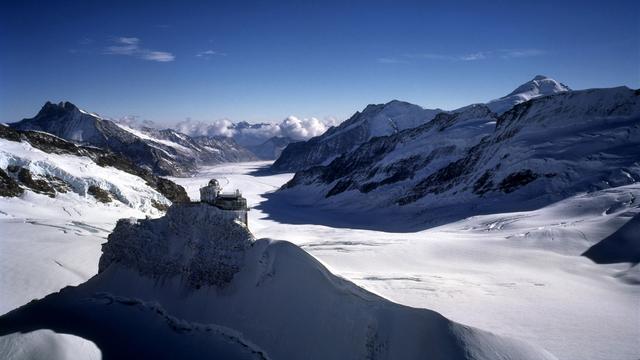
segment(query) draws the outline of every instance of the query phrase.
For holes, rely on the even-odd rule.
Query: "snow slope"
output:
[[[86,280],[95,272],[98,255],[96,250],[109,232],[117,219],[123,216],[158,216],[164,212],[158,209],[168,206],[172,203],[140,177],[109,166],[99,166],[88,156],[48,153],[34,147],[28,141],[19,142],[0,139],[0,170],[12,177],[17,177],[10,169],[28,170],[35,180],[47,182],[56,179],[56,183],[62,183],[66,186],[51,193],[37,193],[16,179],[22,190],[22,194],[15,197],[0,197],[0,279],[0,312],[5,312],[34,297],[43,296],[64,286]],[[89,193],[92,186],[100,188],[112,199],[105,204]]]
[[[451,322],[435,312],[398,305],[370,293],[332,274],[317,261],[293,244],[265,239],[255,241],[245,225],[218,216],[220,210],[207,204],[175,204],[162,219],[121,220],[103,248],[99,275],[75,288],[69,288],[6,314],[0,318],[1,335],[44,328],[77,335],[95,342],[107,357],[123,353],[172,359],[188,343],[186,357],[218,357],[233,351],[255,358],[359,359],[363,358],[402,359],[422,358],[426,355],[433,359],[556,359],[551,354],[534,346]],[[208,339],[197,341],[188,338],[202,335],[207,329],[213,330]],[[125,321],[124,333],[115,337],[108,329],[120,330],[121,321]],[[146,343],[149,334],[155,335],[152,344]]]
[[[425,125],[390,136],[374,138],[326,165],[299,172],[282,190],[282,195],[300,204],[312,204],[345,212],[367,215],[390,209],[398,215],[397,220],[378,225],[390,229],[394,224],[406,228],[408,218],[418,228],[459,219],[477,214],[535,209],[578,193],[636,183],[640,178],[639,152],[640,138],[640,94],[625,87],[567,92],[536,99],[521,104],[497,118],[486,106],[477,105],[452,114],[441,114]]]
[[[92,204],[96,202],[95,198],[89,194],[89,186],[96,186],[108,192],[117,200],[116,204],[106,204],[102,206],[126,206],[144,213],[153,213],[158,212],[153,203],[168,206],[171,202],[157,191],[148,186],[142,178],[111,167],[104,167],[97,165],[91,158],[64,154],[51,154],[35,148],[27,142],[17,142],[0,139],[0,169],[7,169],[12,166],[28,169],[33,175],[43,177],[47,176],[54,177],[61,180],[67,184],[74,195]]]
[[[228,164],[202,169],[197,177],[176,179],[194,199],[198,198],[198,187],[216,177],[226,189],[241,188],[252,209],[249,213],[249,224],[256,237],[276,238],[293,242],[314,256],[333,272],[383,297],[408,306],[432,309],[453,320],[540,345],[561,359],[574,360],[637,359],[640,354],[636,339],[640,336],[638,305],[640,288],[626,280],[639,270],[627,264],[598,265],[580,254],[621,227],[629,218],[627,214],[639,212],[640,188],[634,184],[577,195],[537,210],[476,216],[426,230],[414,232],[393,232],[355,229],[351,223],[359,218],[356,213],[319,206],[299,205],[274,196],[274,191],[291,178],[293,174],[262,175],[257,169],[268,167],[268,162],[252,164]],[[362,228],[376,228],[378,223],[393,221],[394,209],[382,214],[365,213],[359,220],[370,225]]]

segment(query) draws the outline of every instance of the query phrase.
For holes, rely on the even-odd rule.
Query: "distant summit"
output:
[[[568,91],[572,91],[569,87],[549,77],[542,75],[536,75],[533,79],[519,86],[513,91],[507,95],[498,99],[488,102],[487,105],[491,110],[499,114],[501,114],[507,111],[517,104],[542,96],[546,96]]]

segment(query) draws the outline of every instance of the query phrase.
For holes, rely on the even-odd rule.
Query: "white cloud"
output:
[[[386,64],[401,63],[409,63],[410,61],[425,60],[458,61],[476,61],[495,58],[509,59],[539,56],[546,54],[546,51],[540,49],[531,48],[527,49],[501,49],[497,50],[481,51],[465,54],[453,54],[431,53],[427,53],[405,54],[398,57],[390,57],[378,58],[377,62]]]
[[[194,56],[206,59],[208,59],[215,56],[226,56],[227,54],[223,52],[216,51],[209,49],[210,50],[201,51]]]
[[[459,57],[459,60],[468,61],[472,61],[485,59],[487,58],[487,54],[484,52],[477,52],[475,53],[474,53],[463,55]]]
[[[177,124],[173,127],[178,131],[193,136],[220,136],[231,137],[243,145],[257,145],[262,143],[273,137],[288,137],[295,140],[305,140],[322,134],[331,126],[337,125],[338,121],[334,118],[329,117],[322,120],[315,118],[299,118],[295,116],[290,116],[279,123],[269,123],[251,124],[244,122],[236,124],[227,119],[222,119],[207,123],[188,119]]]
[[[117,119],[113,118],[109,119],[117,123],[122,124],[135,129],[140,129],[145,127],[150,128],[159,128],[159,125],[153,121],[147,119],[141,120],[140,116],[134,115],[128,115]]]
[[[170,62],[174,60],[175,56],[172,54],[167,52],[155,51],[151,51],[141,55],[142,59],[149,60],[161,62]]]
[[[137,57],[141,59],[160,62],[170,62],[175,60],[175,56],[171,52],[157,51],[140,47],[140,39],[135,37],[121,37],[114,40],[115,44],[107,47],[103,50],[106,54],[132,56]]]
[[[499,51],[502,58],[520,58],[537,56],[544,55],[546,51],[539,49],[503,49]]]

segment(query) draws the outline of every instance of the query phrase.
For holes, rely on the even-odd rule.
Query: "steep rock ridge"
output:
[[[380,208],[398,205],[413,208],[415,212],[464,203],[474,207],[500,206],[502,210],[545,204],[580,192],[630,184],[640,180],[640,93],[624,87],[565,92],[535,99],[518,105],[497,118],[482,106],[486,115],[463,117],[469,108],[465,108],[461,114],[442,114],[423,126],[386,137],[373,139],[327,165],[299,172],[283,190],[322,194],[326,199],[316,198],[308,199],[329,206],[333,203],[348,207]],[[301,191],[312,186],[314,191]]]
[[[432,311],[398,305],[372,294],[333,274],[311,256],[291,243],[264,239],[255,241],[243,225],[218,217],[218,208],[204,204],[180,204],[172,206],[163,219],[121,220],[105,245],[99,275],[76,287],[69,287],[3,315],[0,319],[0,336],[20,331],[24,332],[45,328],[76,335],[92,341],[108,356],[115,356],[113,350],[169,358],[176,355],[175,347],[181,348],[185,357],[223,357],[230,348],[210,344],[236,344],[230,349],[258,358],[283,359],[297,358],[316,359],[422,359],[426,355],[433,359],[463,359],[486,360],[499,358],[528,360],[539,359],[555,359],[551,354],[534,346],[455,323]],[[191,341],[191,337],[199,337],[209,331],[215,339]],[[124,338],[115,345],[111,339]],[[158,345],[169,350],[158,352]]]
[[[349,119],[338,126],[331,128],[321,136],[315,137],[307,141],[291,143],[283,150],[281,155],[271,167],[276,171],[296,171],[305,169],[313,166],[326,164],[332,160],[374,137],[393,134],[406,129],[416,127],[429,121],[442,110],[423,109],[421,106],[395,100],[386,104],[372,105],[367,106],[362,112],[357,112]]]
[[[128,159],[106,150],[90,146],[81,146],[65,140],[50,134],[36,131],[20,131],[4,125],[0,127],[0,138],[15,142],[25,142],[37,149],[49,154],[70,155],[89,158],[97,165],[103,167],[109,166],[141,178],[145,181],[147,185],[160,193],[165,197],[172,202],[181,202],[190,201],[183,187],[167,179],[155,175],[150,171],[135,165]],[[50,178],[48,182],[52,182],[55,189],[55,179]],[[16,173],[21,169],[16,169]]]
[[[70,102],[62,102],[58,104],[47,102],[35,117],[10,124],[14,128],[20,130],[30,130],[46,132],[67,140],[82,144],[104,148],[118,154],[126,156],[136,164],[149,169],[158,174],[178,176],[193,172],[199,163],[216,163],[234,159],[254,159],[248,151],[238,151],[237,146],[226,144],[219,147],[212,143],[207,146],[201,146],[187,136],[171,130],[161,130],[145,129],[145,131],[136,130],[81,110]]]

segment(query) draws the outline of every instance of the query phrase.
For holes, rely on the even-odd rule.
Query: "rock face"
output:
[[[167,179],[155,175],[149,170],[140,167],[131,162],[128,158],[120,156],[110,151],[90,146],[82,146],[49,134],[35,131],[21,131],[5,126],[0,126],[0,138],[15,142],[24,142],[46,153],[53,154],[65,154],[88,158],[100,167],[112,167],[141,178],[151,187],[173,202],[188,202],[189,198],[184,188]],[[64,184],[61,179],[51,178],[40,179],[45,181],[58,192],[64,192],[69,186]],[[24,185],[36,191],[41,187],[29,180],[31,174],[23,173]],[[19,180],[20,167],[15,165],[16,180]],[[45,189],[45,193],[52,194],[51,189]]]
[[[318,193],[324,198],[309,196],[308,201],[350,208],[357,206],[363,208],[415,207],[416,212],[449,205],[493,206],[498,203],[486,199],[501,199],[499,205],[505,210],[536,203],[547,203],[581,192],[640,182],[640,93],[625,87],[566,92],[539,98],[520,104],[498,117],[487,106],[479,105],[464,108],[457,112],[440,114],[427,124],[386,137],[374,138],[326,165],[299,172],[284,188],[283,192],[296,190],[306,194]]]
[[[22,130],[43,131],[75,143],[94,146],[107,149],[117,154],[125,156],[136,164],[151,170],[160,175],[180,176],[194,171],[199,164],[213,164],[228,161],[243,161],[255,159],[250,152],[240,147],[231,140],[213,140],[205,144],[201,144],[188,136],[169,129],[165,130],[158,130],[147,128],[140,130],[135,130],[126,126],[117,124],[111,121],[81,110],[70,102],[62,102],[58,104],[47,102],[35,117],[10,124],[15,129]]]
[[[337,127],[332,127],[322,135],[306,141],[292,143],[283,150],[281,155],[272,166],[273,171],[296,171],[319,165],[324,165],[342,154],[351,150],[374,137],[394,134],[400,131],[418,126],[431,120],[440,110],[423,109],[421,106],[395,100],[386,104],[372,105],[367,106],[362,112],[358,112]]]
[[[177,358],[342,359],[423,359],[426,353],[433,360],[491,360],[495,359],[554,360],[554,356],[535,346],[455,323],[430,310],[406,307],[378,297],[331,273],[312,256],[291,243],[263,239],[255,241],[247,228],[220,215],[220,210],[207,204],[178,204],[171,207],[163,219],[121,220],[104,246],[98,275],[77,287],[70,287],[0,316],[0,335],[46,329],[80,336],[95,343],[106,357],[127,354],[152,355],[156,358]],[[232,355],[241,349],[244,356]]]
[[[18,184],[15,180],[10,177],[3,169],[0,169],[0,196],[9,197],[13,197],[20,196],[24,191]]]
[[[215,286],[222,287],[229,283],[242,264],[244,252],[253,242],[253,237],[246,226],[234,221],[229,221],[217,207],[204,203],[171,205],[165,217],[157,219],[124,219],[119,221],[103,248],[103,255],[100,260],[99,271],[103,271],[112,264],[116,263],[137,271],[142,275],[156,279],[165,279],[179,276],[190,286],[197,289],[203,286]]]

